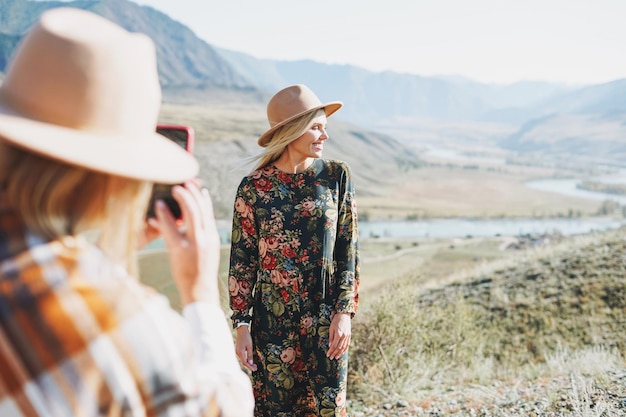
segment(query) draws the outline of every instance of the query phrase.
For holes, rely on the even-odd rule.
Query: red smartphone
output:
[[[190,153],[193,153],[194,139],[194,131],[191,127],[183,125],[158,125],[156,131],[174,142]],[[182,215],[180,207],[171,194],[172,185],[162,184],[154,184],[146,217],[156,217],[154,209],[155,202],[160,199],[164,201],[176,219],[180,219]]]

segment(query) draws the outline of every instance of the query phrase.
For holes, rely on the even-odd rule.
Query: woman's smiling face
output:
[[[314,118],[309,128],[297,139],[290,143],[287,147],[292,155],[298,155],[303,160],[307,158],[321,158],[323,151],[324,143],[329,137],[326,131],[327,118],[326,118],[325,114],[321,114]]]

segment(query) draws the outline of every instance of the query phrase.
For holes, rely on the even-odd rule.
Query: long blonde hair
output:
[[[151,187],[151,183],[91,171],[40,156],[10,145],[0,143],[0,180],[9,203],[19,214],[28,228],[46,240],[51,240],[64,236],[76,236],[89,231],[96,231],[99,235],[98,243],[105,254],[113,261],[126,267],[131,274],[138,273],[135,255],[135,247],[137,234],[142,226]]]
[[[273,135],[268,144],[260,154],[252,158],[252,161],[256,161],[253,171],[265,167],[278,159],[289,144],[300,137],[309,129],[312,124],[314,119],[320,115],[325,114],[324,108],[305,114],[287,123],[276,130]]]

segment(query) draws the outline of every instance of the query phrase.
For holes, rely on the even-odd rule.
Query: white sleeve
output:
[[[240,366],[235,352],[232,334],[225,315],[219,306],[212,304],[200,302],[195,302],[185,306],[182,313],[184,317],[190,325],[193,334],[195,349],[206,372],[216,375],[216,397],[221,408],[223,417],[248,417],[253,415],[254,401],[250,379]]]

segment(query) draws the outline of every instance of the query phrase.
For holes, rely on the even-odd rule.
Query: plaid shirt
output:
[[[66,237],[46,243],[26,230],[18,216],[0,201],[0,416],[248,416],[252,415],[253,401],[250,381],[237,362],[230,332],[224,314],[218,306],[196,303],[186,307],[182,317],[169,307],[167,299],[126,274],[124,270],[111,264],[97,248],[80,238]]]

